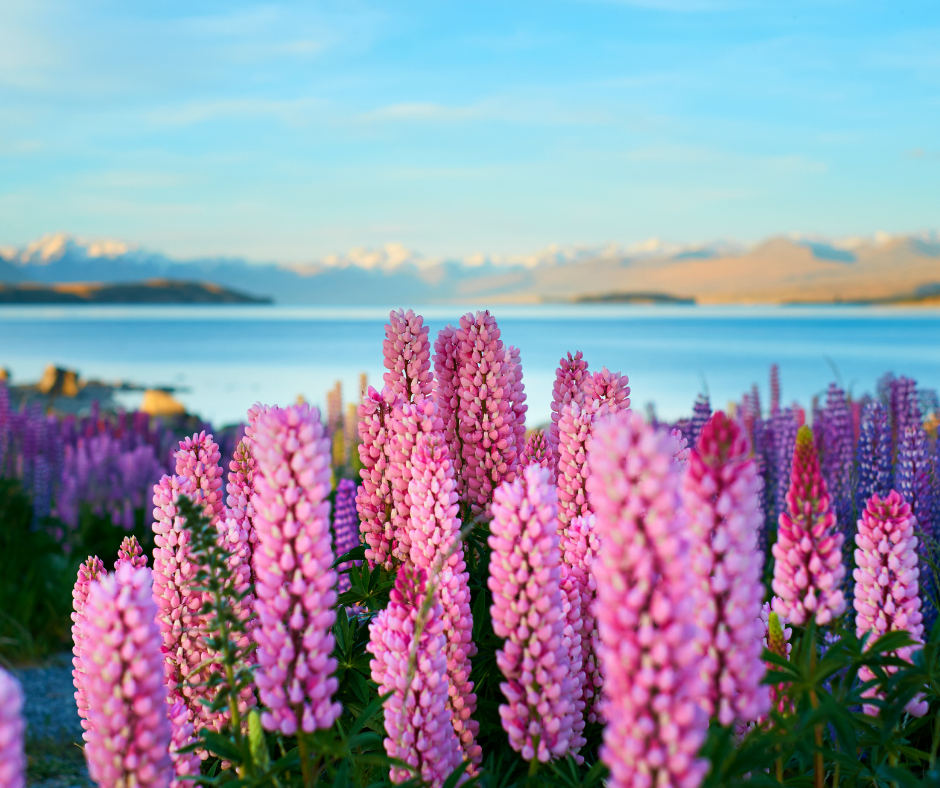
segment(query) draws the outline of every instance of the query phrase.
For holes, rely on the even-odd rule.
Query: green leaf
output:
[[[243,759],[242,754],[232,742],[222,735],[214,731],[204,729],[199,732],[200,737],[204,743],[205,748],[210,752],[234,763],[238,764],[242,763]]]

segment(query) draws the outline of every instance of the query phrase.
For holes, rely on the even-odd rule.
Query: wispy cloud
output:
[[[148,111],[145,116],[150,122],[168,125],[188,125],[207,122],[224,118],[275,118],[290,126],[302,126],[312,122],[314,114],[325,106],[324,102],[309,98],[285,99],[269,99],[251,97],[187,102],[181,105],[165,107]]]

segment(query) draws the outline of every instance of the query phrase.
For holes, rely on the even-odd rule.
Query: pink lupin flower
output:
[[[581,622],[580,635],[580,661],[584,676],[581,682],[582,698],[585,719],[589,722],[596,722],[600,720],[599,704],[601,687],[603,683],[598,662],[598,634],[596,625],[595,606],[597,587],[592,566],[598,555],[599,545],[595,531],[595,515],[577,516],[569,523],[566,536],[561,539],[563,565],[567,573],[566,583],[577,590],[577,615]]]
[[[90,556],[79,568],[76,581],[72,591],[73,605],[71,634],[73,642],[73,682],[77,707],[83,729],[87,731],[89,727],[87,710],[88,706],[85,690],[85,671],[83,653],[85,649],[86,637],[83,630],[85,621],[84,611],[90,585],[106,572],[103,562],[96,556]],[[82,737],[88,737],[85,732]]]
[[[205,501],[206,511],[213,525],[217,524],[224,508],[222,488],[223,482],[223,473],[219,463],[221,456],[218,445],[213,441],[213,435],[202,432],[180,441],[180,447],[176,454],[176,474],[192,479],[194,490],[201,491],[201,499]]]
[[[423,325],[423,318],[411,310],[405,311],[400,309],[389,314],[390,321],[385,327],[385,338],[383,342],[384,365],[388,371],[383,376],[384,384],[408,401],[413,401],[417,398],[429,396],[433,388],[433,378],[431,373],[430,346],[428,338],[429,328]]]
[[[699,679],[689,551],[679,497],[679,475],[673,459],[674,440],[667,433],[654,431],[637,413],[618,413],[596,425],[589,451],[588,493],[595,512],[597,536],[603,548],[592,565],[598,586],[596,612],[600,638],[599,653],[604,679],[604,714],[607,720],[600,756],[611,772],[609,785],[616,788],[641,785],[697,788],[708,770],[708,762],[697,755],[709,723],[700,706],[704,689]]]
[[[26,788],[26,759],[24,749],[25,722],[22,715],[23,703],[23,693],[17,680],[0,666],[0,785],[4,788]]]
[[[524,446],[517,470],[520,474],[523,467],[530,465],[535,465],[549,469],[551,483],[555,485],[556,477],[556,469],[555,456],[547,437],[542,430],[537,429],[532,431]]]
[[[257,463],[253,503],[259,543],[255,556],[258,626],[252,633],[258,645],[256,681],[263,706],[268,707],[261,717],[264,727],[287,735],[330,727],[341,712],[341,705],[331,700],[339,684],[333,674],[337,666],[332,656],[336,574],[333,569],[328,496],[331,490],[330,445],[317,411],[304,404],[273,409],[259,417],[253,446]]]
[[[357,487],[351,479],[340,479],[337,485],[333,520],[333,528],[335,539],[335,554],[339,557],[354,549],[360,545],[360,526],[358,514],[356,508],[356,499]],[[340,573],[338,583],[338,591],[342,593],[352,587],[348,575]],[[339,566],[340,571],[347,570],[352,562],[345,562]]]
[[[258,420],[262,414],[268,412],[271,408],[270,406],[261,404],[260,402],[256,402],[247,410],[247,423],[245,426],[245,438],[251,443],[254,439],[257,427]]]
[[[393,409],[389,419],[387,433],[389,465],[386,474],[391,483],[393,542],[391,556],[394,566],[410,561],[411,504],[408,493],[412,472],[412,456],[416,442],[421,434],[443,431],[443,423],[434,399],[421,397],[413,402],[399,402]]]
[[[408,489],[410,504],[410,560],[414,566],[427,572],[435,587],[435,592],[442,606],[442,618],[449,692],[447,703],[452,715],[452,723],[466,757],[474,764],[480,764],[483,752],[476,741],[479,725],[471,716],[476,708],[476,697],[470,675],[471,666],[470,659],[477,652],[472,637],[473,622],[470,605],[469,577],[460,536],[459,506],[453,468],[443,433],[435,431],[419,434],[412,457],[412,474]]]
[[[123,539],[118,551],[118,557],[114,566],[115,572],[123,563],[128,563],[134,568],[142,568],[147,566],[147,557],[143,554],[143,550],[135,536],[130,536]]]
[[[526,419],[525,415],[528,409],[524,387],[520,349],[508,345],[506,349],[506,359],[511,372],[510,395],[514,440],[518,458],[526,442],[525,434],[526,430],[525,423]]]
[[[459,378],[459,405],[458,416],[463,456],[460,471],[465,481],[465,496],[475,514],[488,509],[495,488],[504,480],[513,480],[517,454],[513,427],[512,400],[511,395],[513,380],[495,318],[487,311],[464,315],[455,336],[458,346]]]
[[[227,515],[217,526],[219,542],[229,553],[228,565],[233,575],[233,590],[242,597],[233,605],[233,613],[245,624],[246,632],[242,637],[244,642],[239,642],[239,646],[247,647],[249,640],[248,634],[258,623],[253,614],[254,595],[249,592],[252,585],[252,561],[253,549],[250,541],[253,529],[247,519],[238,519],[231,510],[226,510]],[[254,698],[250,691],[245,694],[246,701]],[[255,661],[253,655],[248,655],[249,662]],[[223,713],[228,714],[227,708]]]
[[[562,561],[560,565],[560,578],[559,583],[564,625],[562,641],[567,647],[568,671],[572,689],[571,705],[573,710],[571,736],[568,747],[569,752],[579,765],[585,761],[579,750],[587,743],[584,734],[586,705],[584,699],[586,676],[583,663],[582,640],[583,621],[581,617],[581,602],[579,585],[570,567]]]
[[[370,625],[370,642],[366,648],[373,656],[371,663],[372,678],[379,686],[379,695],[393,693],[384,703],[385,748],[388,755],[404,762],[406,767],[393,766],[390,772],[391,782],[398,784],[416,776],[433,788],[439,788],[463,760],[463,753],[452,723],[448,695],[446,638],[443,629],[444,612],[435,594],[428,594],[426,571],[417,567],[405,566],[399,570],[388,606],[378,614]]]
[[[254,513],[251,502],[254,486],[254,473],[256,464],[252,452],[250,438],[245,437],[236,446],[233,457],[229,464],[230,471],[227,476],[226,493],[226,504],[230,510],[228,519],[233,519],[247,532],[249,549],[253,551],[257,541],[257,535],[252,524]]]
[[[180,752],[180,750],[194,743],[196,738],[188,709],[182,701],[176,699],[168,709],[168,715],[171,727],[170,756],[176,778],[200,774],[200,757],[194,752]],[[170,788],[189,788],[193,785],[193,781],[187,780],[173,779]]]
[[[758,532],[763,519],[759,499],[761,481],[745,435],[737,423],[719,411],[711,416],[702,429],[682,479],[682,498],[685,509],[691,519],[690,530],[694,537],[692,549],[692,570],[699,580],[697,590],[697,621],[703,632],[703,657],[701,669],[707,686],[705,704],[706,712],[727,726],[735,721],[752,722],[766,714],[771,703],[768,688],[760,684],[766,671],[762,659],[760,612],[763,587],[761,582],[763,555],[758,543]]]
[[[906,631],[916,643],[922,643],[924,630],[918,581],[919,574],[915,520],[910,507],[893,489],[883,500],[875,493],[869,500],[858,522],[855,557],[857,567],[854,571],[854,605],[856,612],[856,633],[859,638],[869,632],[868,645],[890,631]],[[908,703],[907,711],[915,716],[924,716],[929,704],[920,696]],[[908,646],[897,650],[896,656],[909,662],[916,646]],[[861,681],[869,681],[875,677],[870,669],[864,666],[858,671]],[[876,716],[878,707],[866,703],[865,712]],[[864,694],[869,697],[877,696],[877,690],[872,688]],[[897,666],[887,666],[887,673],[896,672]]]
[[[463,481],[460,471],[462,463],[462,434],[459,428],[459,365],[456,329],[449,325],[439,332],[434,345],[435,351],[434,355],[435,385],[434,395],[444,426],[444,432],[454,465],[455,476],[458,487],[458,496],[463,494]]]
[[[559,518],[563,535],[572,519],[590,513],[590,507],[587,500],[586,481],[588,475],[587,456],[587,444],[596,415],[596,409],[593,404],[581,406],[576,402],[571,402],[563,409],[558,425],[557,460],[557,490],[559,506]]]
[[[844,611],[845,603],[840,587],[845,571],[841,558],[843,536],[835,530],[835,515],[830,509],[830,499],[825,481],[822,477],[812,431],[805,425],[798,431],[793,458],[789,490],[786,497],[787,511],[780,513],[777,540],[771,551],[775,559],[772,587],[779,600],[775,600],[775,610],[793,624],[802,625],[814,616],[818,624],[825,625]]]
[[[685,468],[690,458],[692,449],[688,445],[688,440],[684,437],[680,429],[676,428],[671,430],[670,434],[674,441],[674,460],[680,470]]]
[[[584,398],[585,403],[595,402],[597,406],[606,405],[608,412],[612,414],[630,409],[628,377],[617,372],[612,373],[605,367],[600,371],[585,377],[583,384]]]
[[[584,383],[589,377],[588,366],[580,350],[573,355],[569,351],[566,358],[560,359],[553,388],[553,400],[551,404],[552,416],[552,422],[548,436],[550,444],[554,447],[558,447],[558,425],[565,407],[571,402],[575,402],[582,407],[584,403]]]
[[[576,702],[582,694],[576,676],[570,675],[570,643],[565,634],[567,623],[563,607],[556,495],[546,469],[529,465],[518,479],[502,483],[495,492],[492,505],[490,575],[487,584],[493,595],[491,614],[495,634],[506,640],[495,658],[505,680],[500,686],[508,702],[498,708],[511,747],[529,761],[536,759],[542,763],[570,752],[575,734]]]
[[[394,564],[395,535],[392,517],[394,506],[392,494],[392,481],[389,476],[391,442],[390,419],[395,406],[401,403],[402,399],[387,387],[380,393],[370,386],[358,409],[360,443],[358,449],[362,467],[360,474],[362,481],[357,496],[357,508],[361,523],[361,532],[367,547],[365,554],[371,568],[380,565],[390,570]]]
[[[85,609],[86,650],[84,657],[90,727],[85,752],[90,775],[99,785],[112,786],[128,785],[167,788],[175,775],[170,756],[171,728],[167,713],[167,695],[162,673],[161,637],[156,621],[157,612],[151,592],[151,572],[124,564],[113,574],[102,578],[90,586]]]

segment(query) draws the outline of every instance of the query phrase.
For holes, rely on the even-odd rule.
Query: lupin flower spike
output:
[[[554,447],[558,447],[558,425],[564,409],[570,402],[574,401],[580,406],[584,404],[584,384],[589,377],[588,366],[580,350],[573,355],[569,351],[566,358],[560,359],[556,374],[553,391],[553,399],[551,404],[552,416],[552,422],[548,436],[550,444]]]
[[[257,542],[257,536],[251,521],[254,514],[251,502],[254,486],[254,474],[256,465],[252,452],[250,439],[245,437],[236,446],[233,458],[229,464],[230,471],[227,476],[228,481],[226,485],[226,503],[230,510],[229,519],[234,519],[248,534],[249,547],[253,551]]]
[[[88,706],[85,690],[85,676],[84,655],[86,638],[84,631],[85,616],[84,612],[90,585],[106,574],[103,562],[96,556],[90,556],[79,568],[77,578],[72,592],[73,606],[71,631],[73,643],[73,669],[72,674],[78,713],[81,719],[82,728],[87,731],[89,727],[87,710]]]
[[[489,543],[491,551],[488,586],[494,596],[491,611],[494,633],[506,641],[495,657],[505,680],[500,686],[507,702],[499,707],[499,713],[511,747],[526,760],[543,762],[562,757],[571,750],[576,716],[575,698],[580,698],[580,687],[570,674],[570,645],[566,642],[566,625],[561,592],[561,575],[556,498],[545,469],[529,465],[520,477],[497,488],[493,501]]]
[[[694,403],[692,416],[690,421],[688,439],[691,446],[695,445],[701,430],[710,417],[712,412],[708,395],[704,394],[699,394]]]
[[[896,485],[899,492],[910,505],[916,520],[917,532],[933,536],[934,496],[932,479],[934,475],[934,458],[930,453],[926,431],[919,427],[913,426],[904,429],[903,434],[899,436],[899,446],[897,460]]]
[[[778,540],[771,550],[775,559],[772,587],[776,595],[775,610],[795,625],[803,625],[814,616],[819,625],[826,625],[845,610],[845,602],[840,586],[846,570],[840,557],[844,535],[835,531],[835,517],[830,508],[830,500],[825,481],[821,474],[812,432],[805,424],[798,432],[790,476],[790,487],[787,497],[788,510],[779,515]]]
[[[780,410],[781,393],[780,384],[779,368],[777,364],[773,363],[770,368],[770,395],[771,399],[770,408],[770,413],[771,417],[775,416]]]
[[[519,473],[525,466],[534,465],[549,469],[550,473],[550,480],[553,485],[556,481],[555,456],[547,437],[542,430],[537,429],[532,431],[525,444],[519,464]]]
[[[915,642],[921,643],[924,629],[918,587],[918,559],[916,551],[915,520],[910,507],[898,493],[892,490],[884,500],[875,494],[869,501],[858,523],[855,557],[857,567],[853,574],[855,581],[854,604],[856,612],[856,633],[859,638],[869,632],[868,646],[889,631],[907,631]],[[924,716],[929,705],[920,696],[908,703],[907,711],[915,716]],[[896,656],[909,662],[916,646],[908,646],[898,650]],[[875,677],[872,671],[864,665],[859,671],[860,680],[869,681]],[[876,716],[879,708],[866,703],[865,712]],[[870,697],[876,695],[878,691],[873,688],[864,693]],[[887,666],[887,673],[896,673],[897,666]]]
[[[584,385],[584,394],[585,404],[595,403],[598,408],[604,404],[610,414],[630,409],[630,388],[628,384],[628,377],[617,372],[611,372],[605,367],[600,371],[595,373],[591,376],[585,378]]]
[[[147,558],[135,536],[130,536],[123,539],[118,551],[118,557],[114,566],[115,571],[124,563],[128,563],[134,568],[142,568],[147,566]]]
[[[507,346],[506,351],[507,363],[511,371],[510,394],[512,422],[517,463],[521,458],[521,454],[526,442],[526,413],[528,409],[524,385],[520,350],[512,346]]]
[[[423,323],[423,318],[411,310],[405,311],[400,309],[389,314],[389,323],[385,327],[385,338],[383,342],[384,367],[388,370],[383,376],[384,384],[408,401],[413,401],[417,398],[430,396],[433,388],[433,378],[431,373],[430,344],[428,337],[429,329]]]
[[[685,509],[691,518],[690,529],[693,534],[692,570],[699,579],[697,593],[697,620],[703,631],[703,653],[702,670],[707,686],[707,712],[725,726],[737,721],[754,722],[769,710],[770,699],[767,687],[761,685],[765,670],[761,657],[761,627],[759,619],[763,587],[761,582],[763,555],[758,543],[759,529],[763,520],[759,499],[760,479],[745,436],[738,424],[720,411],[714,414],[703,428],[682,479],[682,498]]]
[[[356,508],[356,499],[357,487],[352,480],[343,478],[337,484],[333,526],[335,538],[335,552],[338,557],[360,546],[360,526],[358,514]],[[342,573],[339,577],[338,588],[340,593],[349,590],[350,586],[349,576]],[[348,569],[350,561],[339,566],[340,571]]]
[[[175,775],[170,756],[171,729],[166,706],[167,695],[162,673],[161,637],[156,621],[157,612],[151,592],[151,572],[124,564],[116,573],[102,578],[90,587],[85,609],[86,650],[84,657],[90,728],[85,749],[90,776],[100,785],[167,788]]]
[[[787,509],[786,498],[790,484],[790,475],[797,434],[799,427],[796,414],[788,407],[772,417],[770,426],[773,448],[773,476],[775,480],[774,497],[774,519],[779,518],[779,514]]]
[[[708,770],[708,761],[697,757],[709,724],[701,706],[704,687],[698,678],[697,631],[694,621],[693,584],[679,494],[679,474],[673,459],[673,438],[646,425],[640,415],[627,412],[616,415],[597,425],[589,449],[588,493],[595,512],[597,536],[602,548],[593,566],[597,584],[597,617],[605,697],[603,711],[607,720],[600,756],[611,772],[608,784],[613,788],[642,786],[697,788]]]
[[[171,727],[170,757],[173,764],[173,770],[176,778],[171,783],[170,788],[191,788],[194,784],[192,780],[182,780],[177,778],[200,774],[200,756],[194,752],[179,752],[183,748],[187,747],[197,741],[194,728],[186,705],[181,700],[176,700],[168,707],[168,716]]]
[[[451,711],[448,704],[447,653],[442,621],[444,614],[436,595],[427,593],[427,573],[422,569],[406,565],[399,570],[388,606],[377,615],[370,626],[370,642],[366,648],[373,656],[371,663],[372,678],[379,686],[379,695],[392,694],[384,703],[385,748],[388,755],[404,762],[406,767],[393,766],[390,771],[391,782],[400,784],[415,775],[432,788],[440,788],[464,757],[451,720]]]
[[[255,556],[258,626],[252,634],[258,645],[256,681],[265,710],[261,718],[265,729],[288,735],[330,727],[341,712],[341,705],[331,700],[338,686],[335,660],[330,656],[335,644],[331,629],[335,619],[336,583],[330,529],[330,445],[317,411],[305,404],[273,409],[259,417],[254,443],[257,471],[253,503],[259,543]]]
[[[575,401],[565,407],[558,423],[557,466],[557,488],[560,527],[564,536],[570,522],[575,518],[590,513],[590,507],[587,500],[586,481],[588,475],[587,456],[587,444],[597,412],[594,402],[581,408]],[[563,539],[562,550],[566,546]]]
[[[0,667],[0,785],[4,788],[26,788],[26,759],[24,750],[25,724],[22,714],[23,704],[23,694],[18,682],[12,675]]]
[[[459,369],[459,402],[458,419],[463,456],[460,471],[465,482],[462,486],[473,513],[477,514],[488,510],[494,490],[502,481],[514,479],[518,451],[523,447],[516,448],[512,420],[512,389],[514,374],[506,360],[505,350],[495,318],[487,310],[462,316],[456,335]]]
[[[892,487],[892,444],[891,431],[886,407],[881,402],[871,402],[866,404],[861,414],[860,433],[857,450],[858,478],[856,489],[856,510],[860,515],[865,509],[869,498],[876,494],[883,498],[887,496]]]
[[[470,677],[470,659],[477,651],[472,639],[473,622],[470,605],[469,576],[460,539],[459,503],[452,464],[443,433],[436,431],[418,435],[412,458],[412,472],[408,490],[410,502],[410,562],[432,578],[443,609],[442,624],[446,641],[447,673],[450,686],[447,704],[452,713],[452,722],[466,756],[473,764],[479,764],[483,753],[476,741],[479,725],[472,717],[476,707],[476,697]]]
[[[180,442],[180,447],[176,454],[176,475],[191,478],[194,490],[200,491],[209,517],[214,526],[218,523],[224,507],[222,470],[219,464],[221,456],[218,445],[213,441],[213,436],[203,431]]]
[[[434,397],[437,402],[444,427],[444,432],[448,447],[452,447],[451,452],[458,489],[458,495],[463,495],[464,480],[460,472],[463,452],[462,443],[462,434],[458,427],[459,395],[459,367],[456,329],[452,326],[448,325],[438,333],[434,346],[435,350],[434,357],[435,383]]]
[[[851,520],[852,506],[852,497],[851,493],[852,481],[854,436],[852,427],[850,410],[843,390],[832,382],[828,388],[823,430],[823,452],[822,471],[832,498],[838,528],[848,537],[853,531]]]

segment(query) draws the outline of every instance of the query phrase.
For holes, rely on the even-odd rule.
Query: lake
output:
[[[804,405],[837,377],[852,392],[872,391],[878,376],[889,370],[915,378],[923,387],[940,388],[940,311],[865,307],[731,307],[600,305],[504,306],[494,308],[504,341],[521,349],[531,425],[548,420],[554,370],[564,352],[582,350],[592,370],[605,366],[629,375],[634,409],[653,401],[660,417],[672,419],[688,414],[697,392],[708,390],[713,406],[721,407],[757,382],[766,408],[769,364],[779,363],[784,403],[797,399]],[[360,371],[378,388],[383,371],[381,346],[388,309],[266,306],[4,306],[0,308],[0,365],[12,371],[14,382],[36,381],[49,363],[78,370],[83,378],[179,387],[178,397],[191,411],[216,424],[239,421],[253,401],[288,405],[299,396],[323,406],[326,391],[341,379],[346,400],[357,391]],[[434,333],[469,309],[436,306],[418,309]],[[122,394],[128,408],[139,402],[139,394]]]

